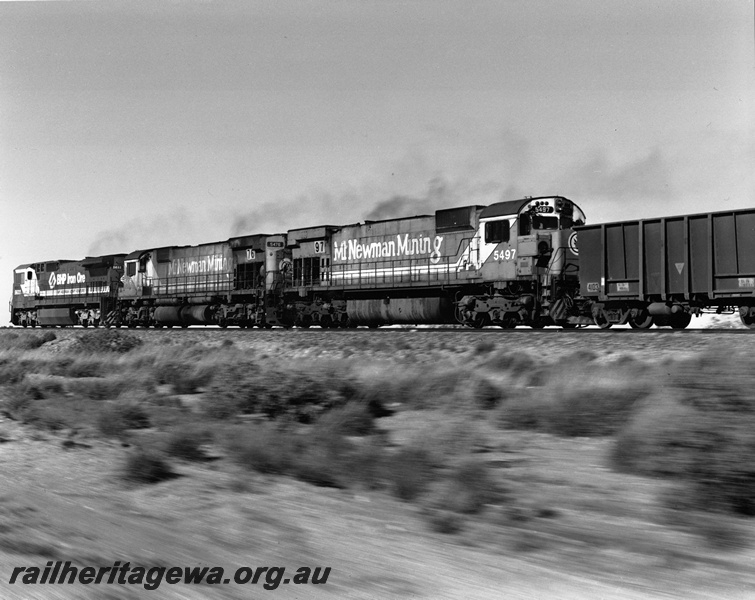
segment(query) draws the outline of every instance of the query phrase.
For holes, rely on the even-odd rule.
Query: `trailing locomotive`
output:
[[[252,327],[350,327],[395,324],[463,324],[473,328],[559,325],[566,328],[596,324],[601,327],[627,323],[636,328],[656,326],[686,327],[694,313],[739,309],[743,323],[755,328],[755,210],[748,210],[587,226],[582,210],[568,198],[551,196],[439,210],[432,215],[341,225],[326,225],[296,229],[280,234],[256,234],[198,246],[151,248],[124,254],[19,266],[15,273],[11,318],[13,325],[32,326],[88,325],[162,327],[205,325]]]
[[[120,280],[122,274],[124,254],[90,257],[79,261],[63,260],[21,265],[14,270],[13,295],[11,301],[11,321],[14,325],[29,326],[66,326],[71,325],[98,326],[104,316],[117,306]]]

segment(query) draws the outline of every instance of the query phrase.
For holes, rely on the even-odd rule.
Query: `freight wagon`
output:
[[[683,328],[688,325],[693,314],[700,314],[703,310],[730,311],[738,309],[743,323],[748,326],[755,326],[755,209],[740,210],[591,225],[577,228],[580,262],[580,294],[589,304],[595,322],[601,327],[627,323],[636,328],[647,328],[653,325]]]

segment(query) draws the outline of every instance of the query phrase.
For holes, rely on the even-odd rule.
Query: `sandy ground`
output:
[[[213,447],[214,460],[201,463],[176,463],[177,478],[150,486],[128,486],[117,474],[131,447],[93,439],[67,447],[65,435],[42,434],[0,416],[0,598],[254,598],[267,596],[293,598],[477,598],[481,599],[586,598],[755,598],[755,549],[749,543],[740,548],[714,549],[685,528],[668,528],[656,500],[665,482],[614,473],[607,465],[608,440],[558,438],[543,434],[490,430],[485,456],[516,501],[467,521],[459,534],[434,533],[417,505],[401,502],[382,491],[328,489],[285,478],[259,475],[242,470]],[[58,559],[80,565],[109,566],[118,561],[145,566],[221,566],[229,573],[242,566],[285,566],[289,574],[300,566],[332,568],[326,585],[282,585],[271,591],[259,585],[167,585],[150,592],[137,586],[103,585],[9,585],[13,566],[43,566]],[[621,351],[647,357],[717,352],[749,352],[753,336],[703,332],[604,336],[601,331],[584,335],[547,330],[528,337],[518,330],[507,334],[512,346],[534,353],[563,353],[586,346],[621,344]],[[432,411],[403,411],[379,423],[396,441],[436,417]],[[443,332],[432,335],[469,344],[466,334]],[[751,522],[736,520],[746,539],[755,539]],[[268,352],[275,352],[280,333],[258,332],[271,340]],[[247,332],[230,332],[235,342],[241,345]],[[292,335],[318,335],[312,330]],[[359,331],[347,335],[373,335]]]

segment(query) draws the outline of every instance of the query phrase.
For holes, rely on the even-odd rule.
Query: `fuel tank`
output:
[[[451,302],[445,298],[387,298],[383,299],[347,300],[347,311],[350,321],[356,324],[438,324],[454,322],[454,310]]]
[[[71,308],[48,308],[46,309],[39,309],[37,313],[37,318],[40,325],[73,325],[78,324],[78,319]]]
[[[215,324],[212,308],[208,305],[187,305],[179,307],[167,306],[162,306],[155,309],[154,314],[154,318],[156,322],[162,325],[204,325]]]

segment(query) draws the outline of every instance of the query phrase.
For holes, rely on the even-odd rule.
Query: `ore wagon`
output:
[[[749,326],[755,326],[755,209],[741,210],[618,222],[580,227],[577,232],[580,257],[580,289],[582,297],[591,303],[591,309],[597,324],[603,327],[625,323],[637,328],[646,328],[653,325],[683,328],[689,324],[692,315],[706,310],[725,311],[739,310],[743,323]]]

